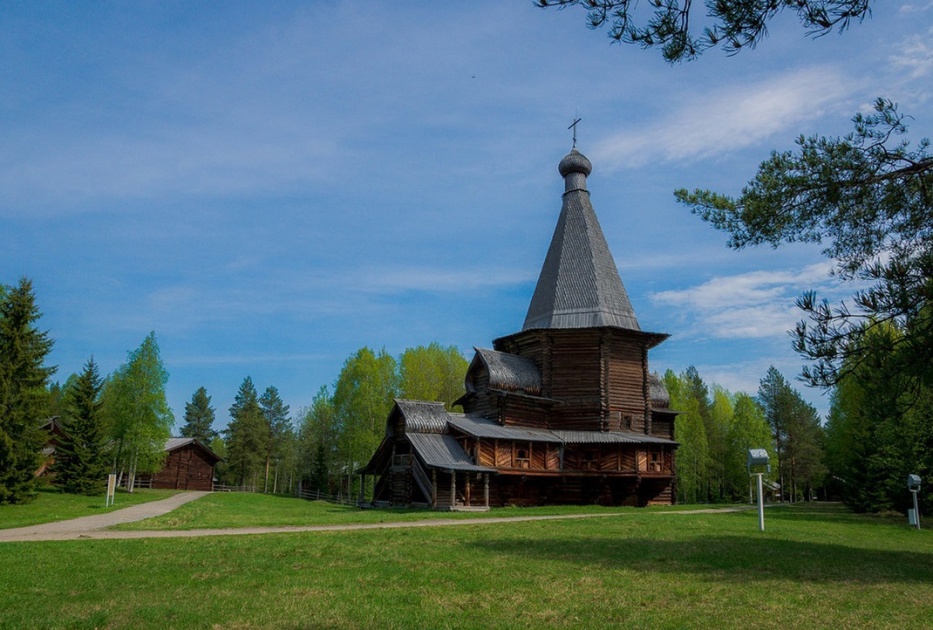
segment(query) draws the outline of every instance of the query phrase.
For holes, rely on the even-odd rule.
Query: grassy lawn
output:
[[[0,505],[0,529],[11,528],[65,520],[85,516],[100,514],[142,503],[165,498],[177,492],[173,490],[137,490],[131,494],[121,490],[117,491],[114,507],[105,508],[105,495],[90,496],[64,494],[52,489],[42,489],[33,502],[21,505]]]
[[[213,493],[163,516],[118,526],[116,529],[131,530],[157,530],[279,526],[326,525],[406,521],[438,518],[447,519],[592,513],[616,514],[625,512],[636,513],[637,508],[609,508],[598,506],[557,506],[534,508],[500,508],[487,512],[441,512],[425,509],[366,509],[332,504],[322,501],[308,501],[287,497],[246,493]]]
[[[933,617],[933,532],[908,529],[903,519],[857,516],[835,506],[806,505],[767,512],[765,533],[758,532],[756,512],[678,515],[632,510],[613,518],[479,525],[445,528],[351,531],[187,539],[103,540],[0,544],[0,628],[46,627],[51,628],[398,628],[683,627],[756,628],[926,628]]]

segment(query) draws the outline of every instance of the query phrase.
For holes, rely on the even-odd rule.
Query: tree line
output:
[[[308,407],[300,409],[294,418],[289,417],[289,407],[282,403],[275,388],[268,388],[259,398],[250,377],[245,378],[230,409],[230,422],[222,436],[213,437],[211,445],[226,460],[218,470],[218,477],[225,483],[268,491],[293,492],[298,486],[328,494],[345,494],[354,492],[355,471],[367,463],[384,435],[386,419],[396,398],[442,401],[449,407],[462,393],[467,361],[456,347],[435,343],[406,349],[397,359],[385,352],[362,347],[347,358],[333,385],[320,387]]]
[[[768,479],[777,499],[791,501],[813,498],[818,488],[822,488],[825,472],[822,466],[822,430],[818,414],[784,378],[779,371],[772,366],[761,381],[757,397],[741,392],[733,394],[719,385],[708,386],[693,366],[680,374],[668,370],[662,379],[671,397],[670,407],[679,412],[675,425],[675,438],[680,443],[676,463],[676,489],[678,501],[684,503],[711,502],[731,502],[749,500],[749,475],[747,469],[747,451],[753,448],[763,448],[768,451],[772,466]]]
[[[749,481],[744,459],[749,448],[765,448],[771,456],[772,471],[768,478],[777,499],[792,501],[817,497],[841,498],[858,511],[905,510],[910,498],[904,487],[908,472],[927,478],[933,473],[933,390],[911,370],[895,370],[900,360],[914,367],[918,348],[900,341],[909,335],[895,321],[876,326],[861,339],[855,365],[846,366],[832,391],[829,418],[824,427],[817,413],[773,366],[763,376],[756,396],[706,384],[694,366],[677,375],[668,369],[663,378],[674,410],[679,411],[674,430],[678,443],[675,490],[680,503],[740,501],[748,499]],[[164,396],[168,374],[161,360],[155,333],[150,333],[115,371],[103,378],[93,357],[62,384],[50,380],[56,368],[44,364],[53,342],[37,325],[40,315],[28,278],[11,287],[0,285],[0,503],[26,502],[36,495],[36,478],[47,437],[40,428],[41,419],[57,417],[62,427],[52,469],[56,485],[68,493],[100,494],[107,472],[113,472],[130,489],[137,474],[156,472],[163,465],[166,443],[176,422]],[[215,431],[216,412],[205,387],[198,388],[187,405],[180,435],[199,439],[224,459],[215,469],[219,482],[266,492],[294,492],[298,486],[330,494],[354,492],[355,472],[368,461],[384,435],[384,424],[395,398],[442,401],[449,410],[462,393],[467,361],[456,347],[433,344],[406,349],[398,358],[364,346],[347,358],[333,385],[320,387],[310,405],[293,416],[274,385],[266,387],[261,396],[250,377],[245,377],[229,410],[230,420],[223,432]],[[917,316],[929,325],[929,309]]]
[[[23,277],[16,286],[0,286],[0,503],[18,503],[30,501],[36,494],[38,479],[36,474],[43,463],[43,455],[49,436],[42,428],[42,421],[56,419],[61,428],[51,470],[58,485],[67,493],[100,494],[108,472],[116,472],[131,490],[136,473],[153,472],[161,467],[174,419],[165,397],[164,388],[168,375],[161,361],[155,333],[150,333],[136,350],[129,353],[126,362],[105,378],[101,377],[94,357],[89,357],[81,373],[70,375],[63,385],[49,381],[57,368],[44,364],[53,344],[48,332],[40,331],[36,324],[41,317],[30,281]]]

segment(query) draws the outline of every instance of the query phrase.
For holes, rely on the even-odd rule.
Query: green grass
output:
[[[288,497],[246,493],[213,493],[162,516],[114,527],[123,530],[168,530],[319,525],[393,522],[432,519],[460,519],[471,518],[576,514],[580,513],[601,514],[637,513],[640,509],[596,506],[553,506],[529,508],[512,507],[494,509],[488,512],[442,512],[426,509],[362,509],[319,501],[305,501]],[[691,509],[707,508],[711,506],[679,506],[675,508],[655,507],[650,510]]]
[[[101,514],[155,500],[163,499],[178,492],[173,490],[136,490],[131,494],[118,489],[115,499],[115,506],[105,508],[105,495],[91,496],[65,494],[53,489],[42,489],[35,500],[28,504],[0,505],[0,529],[19,527],[59,521],[86,516]]]
[[[0,628],[381,628],[706,627],[729,628],[926,628],[933,617],[933,533],[909,529],[903,519],[851,515],[838,506],[810,505],[768,511],[765,532],[758,532],[756,512],[678,515],[631,510],[610,518],[424,528],[180,539],[102,540],[0,544]]]

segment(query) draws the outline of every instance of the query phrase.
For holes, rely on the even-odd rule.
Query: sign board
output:
[[[918,475],[914,474],[908,474],[908,490],[913,491],[919,491],[921,484],[921,479]]]
[[[117,478],[117,474],[109,474],[107,484],[106,507],[114,505],[116,482]]]

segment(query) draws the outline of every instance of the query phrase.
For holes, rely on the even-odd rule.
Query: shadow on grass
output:
[[[582,565],[643,572],[707,574],[711,577],[739,582],[774,579],[819,582],[840,582],[873,584],[895,582],[933,583],[933,554],[871,551],[830,544],[767,539],[755,540],[739,536],[712,536],[682,541],[666,541],[634,539],[609,543],[603,539],[583,539],[493,540],[476,544],[485,551],[525,558],[545,559]]]

